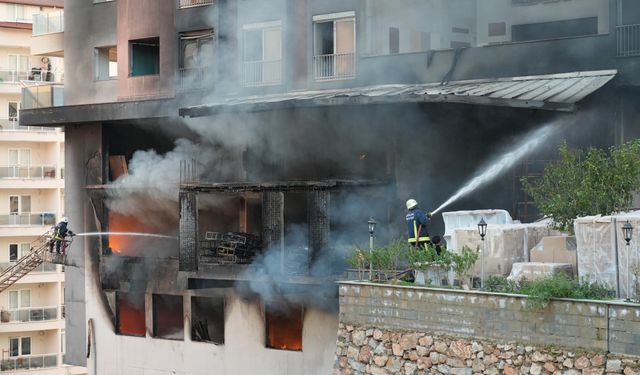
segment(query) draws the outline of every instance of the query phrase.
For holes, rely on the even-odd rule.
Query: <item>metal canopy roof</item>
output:
[[[573,111],[577,102],[606,84],[617,74],[617,70],[602,70],[544,75],[461,81],[456,81],[443,84],[434,83],[426,84],[393,84],[341,89],[308,91],[297,91],[278,94],[255,96],[225,98],[211,104],[181,108],[179,112],[180,116],[196,117],[213,115],[220,112],[253,112],[302,107],[420,102],[429,103],[459,103],[481,105],[528,108],[562,111]]]

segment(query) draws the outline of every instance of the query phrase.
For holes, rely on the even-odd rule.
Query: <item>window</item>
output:
[[[292,306],[279,306],[277,309],[269,306],[265,306],[265,322],[267,343],[267,347],[275,349],[301,351],[302,349],[302,338],[304,313],[301,306]]]
[[[145,316],[145,301],[144,294],[140,293],[140,294],[116,292],[116,326],[117,334],[124,335],[141,336],[145,336],[146,331]]]
[[[512,27],[512,41],[517,42],[537,40],[571,37],[587,35],[596,35],[598,32],[598,17],[587,17],[589,18],[571,19],[567,20],[537,23],[514,25]]]
[[[105,47],[95,48],[94,52],[95,54],[95,80],[104,80],[113,79],[117,77],[117,50],[115,46]]]
[[[66,353],[66,333],[64,329],[62,329],[60,334],[61,342],[60,352],[65,353]]]
[[[9,261],[11,262],[15,262],[19,259],[26,255],[30,250],[30,244],[28,243],[23,243],[19,244],[9,244]]]
[[[183,297],[179,295],[165,295],[153,294],[153,336],[159,338],[178,340],[184,340],[183,306]]]
[[[8,104],[8,116],[9,120],[16,121],[18,118],[18,116],[20,104],[19,102],[15,102],[9,101]]]
[[[10,213],[13,214],[27,213],[31,212],[30,199],[31,197],[27,195],[23,196],[10,196],[9,199]]]
[[[504,22],[498,22],[496,23],[489,23],[488,26],[488,37],[505,36],[506,34],[506,23]]]
[[[159,56],[160,48],[159,37],[136,40],[129,41],[130,53],[130,75],[134,76],[155,75],[159,74],[160,62]]]
[[[345,12],[336,14],[317,16],[313,16],[314,28],[314,76],[316,80],[326,80],[351,78],[355,77],[355,50],[356,46],[355,27],[355,12]]]
[[[8,149],[8,177],[17,178],[28,178],[29,176],[31,161],[31,149]],[[19,204],[19,200],[15,203]]]
[[[394,27],[390,27],[389,30],[389,53],[392,54],[398,54],[400,50],[400,33],[398,28]]]
[[[13,337],[9,339],[9,356],[12,357],[23,356],[31,354],[31,337]]]
[[[14,4],[6,3],[2,4],[4,8],[5,21],[14,22],[26,23],[30,23],[33,21],[25,16],[25,5],[19,4]]]
[[[30,66],[29,56],[24,55],[8,54],[9,66],[9,71],[10,69],[8,80],[13,82],[28,78],[28,74]]]
[[[214,68],[214,34],[213,30],[203,30],[180,34],[180,69],[181,87],[184,89],[209,87],[212,83]]]
[[[201,297],[191,297],[191,323],[192,329],[191,336],[193,341],[210,342],[217,344],[224,344],[224,329],[225,325],[224,306],[224,299],[220,297],[219,298]]]
[[[22,309],[31,307],[31,289],[24,289],[22,290],[13,290],[9,291],[9,310],[15,310]]]
[[[282,69],[282,38],[281,21],[269,22],[245,25],[243,27],[243,85],[248,86],[272,85],[281,83]]]

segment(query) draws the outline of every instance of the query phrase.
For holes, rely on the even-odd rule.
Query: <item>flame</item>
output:
[[[119,303],[119,321],[118,331],[120,334],[135,335],[139,335],[144,336],[146,331],[145,322],[145,312],[144,307],[138,307],[131,303],[127,297],[122,297],[118,299]]]
[[[302,350],[302,338],[303,316],[301,308],[294,308],[287,314],[280,314],[266,311],[266,321],[268,341],[267,346],[271,348],[287,350],[294,350],[298,351]]]
[[[134,232],[153,233],[153,229],[141,222],[137,217],[125,215],[114,212],[109,212],[108,216],[109,226],[109,231],[114,232]],[[133,253],[136,239],[132,236],[120,235],[109,235],[109,246],[115,253]]]

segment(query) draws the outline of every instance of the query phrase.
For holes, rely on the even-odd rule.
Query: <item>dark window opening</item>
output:
[[[193,341],[206,342],[211,342],[217,344],[224,344],[224,330],[225,326],[224,305],[224,298],[191,297],[191,337]]]
[[[159,338],[178,340],[184,340],[183,310],[183,297],[178,295],[165,295],[153,294],[153,336]]]
[[[302,351],[302,338],[304,311],[301,306],[280,306],[276,309],[267,305],[265,308],[265,319],[267,343],[266,344],[268,348],[296,351]]]
[[[316,24],[316,36],[317,40],[316,47],[316,55],[325,55],[334,54],[334,21],[330,22],[322,22]]]
[[[400,36],[399,29],[395,27],[390,27],[389,30],[389,53],[392,54],[398,54],[400,50]]]
[[[619,0],[619,16],[618,25],[633,25],[640,24],[640,2],[636,0]]]
[[[215,60],[214,51],[215,43],[213,30],[203,30],[180,34],[180,60],[179,62],[181,86],[183,89],[196,88],[201,88],[212,84],[212,75],[215,70]]]
[[[18,245],[16,244],[10,244],[9,247],[9,261],[12,262],[16,262],[18,259]]]
[[[517,42],[538,40],[571,37],[590,35],[596,35],[598,32],[598,17],[584,18],[549,22],[515,25],[512,26],[512,41]]]
[[[144,293],[128,293],[116,292],[116,333],[122,335],[141,336],[145,336],[146,332],[145,317],[145,312]]]
[[[145,39],[135,40],[129,41],[130,49],[130,76],[156,75],[159,74],[160,59],[159,58],[160,46],[159,37]]]

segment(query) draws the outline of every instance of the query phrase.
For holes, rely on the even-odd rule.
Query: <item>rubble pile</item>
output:
[[[441,336],[435,336],[419,333],[391,331],[374,328],[362,328],[341,324],[339,328],[335,363],[332,375],[370,374],[375,375],[401,374],[406,375],[441,374],[469,375],[478,374],[505,375],[528,374],[538,375],[545,374],[557,374],[572,375],[587,374],[591,375],[614,374],[635,375],[640,372],[640,358],[625,358],[599,353],[570,351],[551,346],[547,347],[525,346],[513,343],[501,344],[476,340],[465,340]]]

